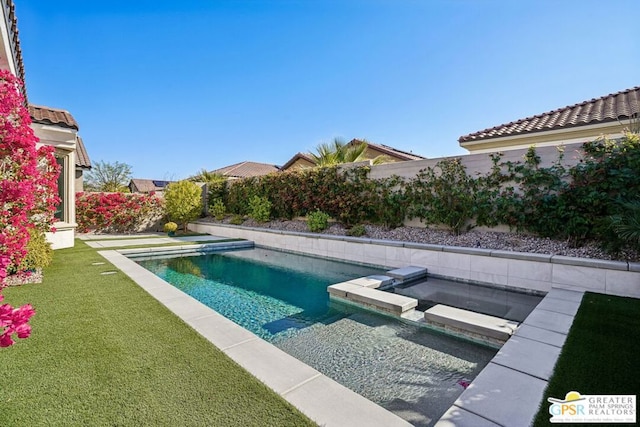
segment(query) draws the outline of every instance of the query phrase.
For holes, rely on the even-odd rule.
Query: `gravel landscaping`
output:
[[[588,243],[580,247],[571,247],[568,242],[546,238],[541,238],[514,232],[498,232],[473,230],[460,235],[453,235],[447,231],[427,228],[409,227],[405,226],[393,229],[372,225],[365,225],[366,233],[365,237],[387,240],[394,240],[452,246],[468,247],[523,252],[529,252],[587,258],[636,262],[640,262],[640,252],[629,249],[617,254],[610,254],[604,251],[596,243]],[[276,220],[264,223],[258,223],[248,218],[241,226],[275,229],[298,232],[309,232],[306,222],[301,220]],[[320,234],[347,235],[347,229],[340,224],[334,223],[327,229]],[[230,223],[231,216],[221,221],[210,218],[204,220],[216,223]]]

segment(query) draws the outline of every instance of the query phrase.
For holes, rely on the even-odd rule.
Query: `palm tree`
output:
[[[316,166],[331,166],[340,163],[338,159],[338,152],[342,150],[344,143],[338,140],[339,139],[334,139],[333,144],[327,143],[323,143],[319,144],[316,148],[316,153],[309,153],[313,160]]]
[[[210,183],[224,181],[227,179],[223,175],[213,172],[207,171],[206,169],[202,169],[195,175],[189,178],[188,180],[194,182],[203,182]]]
[[[355,140],[349,143],[345,143],[337,138],[331,143],[322,143],[317,146],[315,153],[309,153],[313,160],[316,166],[331,166],[340,164],[358,162],[368,160],[372,160],[372,164],[380,164],[386,161],[386,156],[378,156],[373,159],[368,159],[366,156],[368,145],[366,141],[359,141]]]

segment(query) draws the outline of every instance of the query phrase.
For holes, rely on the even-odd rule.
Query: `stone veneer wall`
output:
[[[549,292],[552,287],[590,291],[608,294],[640,298],[640,263],[632,263],[561,256],[472,248],[456,247],[343,236],[336,236],[311,233],[301,233],[198,222],[189,224],[190,230],[224,237],[249,239],[259,245],[323,257],[376,265],[389,268],[397,268],[410,265],[426,267],[430,274],[459,280],[489,283],[532,292]]]

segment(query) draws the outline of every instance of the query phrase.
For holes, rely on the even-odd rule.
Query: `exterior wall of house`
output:
[[[315,166],[313,163],[301,158],[298,158],[294,163],[289,166],[286,170],[297,170],[305,168],[313,167]]]
[[[62,166],[60,183],[62,187],[60,196],[63,200],[60,206],[59,218],[54,224],[56,233],[46,233],[47,239],[51,244],[53,249],[69,248],[74,246],[74,234],[77,227],[75,213],[76,171],[75,166],[76,162],[75,155],[77,135],[76,130],[59,126],[33,123],[32,127],[36,135],[40,140],[39,145],[49,145],[55,147],[55,154]]]
[[[387,153],[382,152],[374,148],[375,147],[368,146],[366,150],[365,149],[364,157],[367,159],[374,159],[379,156],[384,156],[385,160],[385,162],[391,163],[405,161],[400,159],[399,159]]]
[[[47,233],[47,238],[55,249],[74,246],[74,232],[76,227],[75,216],[75,186],[76,182],[75,169],[75,157],[77,130],[51,125],[32,123],[35,134],[40,140],[38,146],[47,145],[55,146],[56,156],[63,167],[64,174],[59,182],[62,188],[63,203],[59,206],[63,208],[59,215],[61,220],[55,223],[56,233]],[[16,24],[14,19],[11,23],[10,15],[11,1],[0,0],[0,69],[8,70],[19,78],[24,79],[22,59],[18,47],[18,37],[17,30],[11,26]]]
[[[0,17],[1,21],[0,28],[0,69],[8,70],[14,75],[18,76],[16,64],[16,58],[12,44],[13,37],[9,29],[11,25],[9,18],[9,3],[3,0],[0,3]]]
[[[82,192],[84,191],[83,182],[83,169],[79,168],[75,168],[75,192]]]
[[[539,132],[528,134],[486,139],[484,140],[463,142],[459,145],[468,150],[471,154],[488,153],[503,150],[525,149],[532,145],[539,147],[565,145],[577,143],[582,143],[596,139],[602,136],[606,136],[613,139],[623,136],[624,129],[629,127],[631,121],[627,120],[619,122],[613,122],[602,124],[573,127],[558,130]]]

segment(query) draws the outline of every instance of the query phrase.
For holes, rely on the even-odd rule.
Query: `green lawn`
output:
[[[551,397],[563,399],[568,391],[576,391],[582,394],[594,394],[605,395],[610,394],[637,395],[640,388],[640,299],[624,298],[600,294],[586,293],[584,297],[545,393],[540,409],[535,420],[535,426],[549,426],[549,418],[547,398]]]
[[[15,306],[30,302],[37,310],[32,320],[33,335],[11,347],[0,351],[0,426],[70,425],[237,426],[299,426],[314,425],[311,421],[236,364],[171,313],[123,274],[100,275],[100,271],[115,270],[110,263],[92,267],[92,262],[105,262],[96,252],[78,240],[75,248],[56,251],[53,265],[45,270],[44,283],[4,289],[5,300]]]

